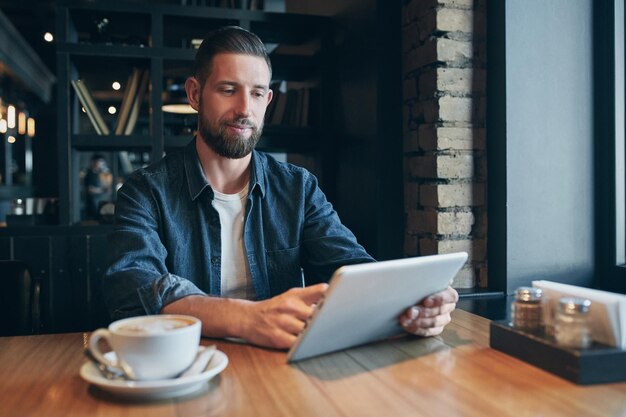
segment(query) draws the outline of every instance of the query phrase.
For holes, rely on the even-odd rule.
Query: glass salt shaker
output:
[[[518,287],[515,292],[515,299],[511,306],[512,326],[518,329],[526,331],[537,331],[541,329],[542,325],[542,291],[540,288],[528,287]]]
[[[589,347],[592,343],[589,310],[591,304],[590,300],[582,298],[572,298],[568,297],[560,299],[555,319],[555,337],[557,344],[566,347],[578,349],[584,349]]]

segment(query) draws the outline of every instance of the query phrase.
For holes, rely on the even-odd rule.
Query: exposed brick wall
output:
[[[486,252],[486,157],[485,153],[486,81],[485,0],[406,0],[403,8],[404,136],[406,235],[405,254],[410,256],[467,251],[471,259],[455,279],[454,286],[458,288],[485,287],[487,283]]]

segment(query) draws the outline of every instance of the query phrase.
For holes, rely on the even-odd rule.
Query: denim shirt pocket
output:
[[[271,292],[272,296],[277,295],[291,288],[304,286],[303,275],[300,260],[300,245],[295,247],[275,250],[265,250],[266,262]]]

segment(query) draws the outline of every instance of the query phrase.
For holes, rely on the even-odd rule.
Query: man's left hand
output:
[[[418,304],[407,309],[400,318],[400,325],[409,333],[421,336],[432,336],[440,334],[445,326],[451,321],[450,313],[454,310],[459,297],[457,291],[451,287],[425,298]]]

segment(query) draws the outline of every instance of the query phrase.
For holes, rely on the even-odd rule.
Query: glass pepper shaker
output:
[[[592,343],[589,310],[591,304],[590,300],[582,298],[572,298],[568,297],[560,299],[555,319],[555,337],[557,344],[566,347],[578,349],[584,349],[589,347]]]
[[[540,288],[528,287],[518,287],[515,292],[515,299],[511,306],[512,326],[518,329],[526,331],[539,331],[542,326],[542,291]]]

